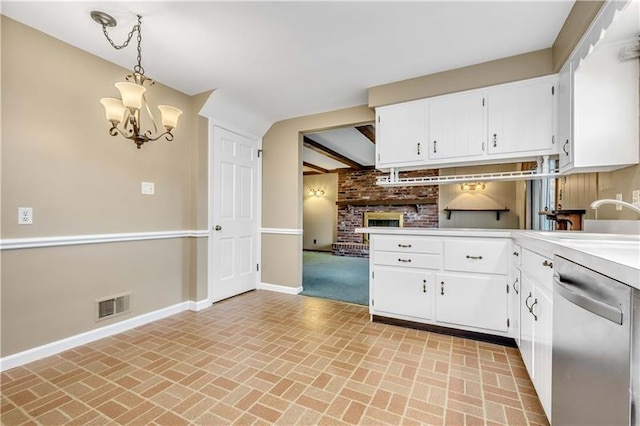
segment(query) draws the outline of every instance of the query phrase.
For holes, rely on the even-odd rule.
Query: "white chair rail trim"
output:
[[[260,231],[263,234],[270,234],[293,235],[300,235],[304,234],[302,229],[290,228],[261,228]]]
[[[31,248],[51,247],[72,245],[93,244],[147,240],[181,238],[197,238],[209,236],[209,230],[180,230],[176,231],[167,231],[147,232],[125,233],[101,234],[43,237],[7,239],[0,240],[0,250],[24,249]]]

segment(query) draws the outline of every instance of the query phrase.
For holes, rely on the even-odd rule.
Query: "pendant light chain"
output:
[[[138,20],[136,25],[132,29],[129,33],[126,40],[122,45],[118,45],[112,40],[108,34],[107,29],[107,25],[103,23],[102,26],[103,32],[106,38],[111,45],[113,47],[118,50],[122,49],[128,46],[133,37],[133,34],[137,32],[137,64],[134,68],[134,72],[144,75],[144,69],[141,65],[141,44],[142,40],[141,31],[141,23],[142,17],[141,15],[137,15]]]
[[[180,109],[170,105],[157,105],[161,115],[161,121],[165,132],[159,133],[157,125],[145,96],[146,89],[143,85],[154,86],[154,81],[146,77],[142,63],[142,36],[141,32],[142,16],[137,14],[137,22],[128,34],[127,38],[121,45],[117,45],[109,36],[106,28],[116,26],[116,21],[112,16],[100,11],[91,11],[91,18],[101,25],[105,36],[111,46],[117,50],[127,47],[133,39],[133,35],[137,32],[137,63],[133,68],[133,72],[125,77],[126,81],[116,83],[115,86],[120,92],[122,99],[110,98],[103,98],[99,101],[104,107],[107,120],[112,124],[108,133],[112,136],[120,135],[134,142],[139,150],[144,143],[158,140],[163,137],[168,141],[173,141],[174,137],[172,132],[178,126],[178,119],[182,113]],[[153,130],[144,130],[141,125],[142,111],[146,112],[153,125]]]

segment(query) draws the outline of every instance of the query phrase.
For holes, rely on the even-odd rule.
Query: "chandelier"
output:
[[[146,77],[144,69],[141,64],[142,51],[141,46],[142,38],[141,34],[142,16],[137,14],[137,23],[129,33],[125,42],[120,45],[115,44],[108,34],[107,27],[115,27],[117,23],[111,15],[98,11],[91,11],[91,18],[101,25],[105,36],[112,47],[118,50],[128,46],[133,37],[137,32],[137,63],[133,68],[133,73],[126,76],[125,81],[114,84],[120,93],[121,99],[111,98],[103,98],[99,101],[104,107],[107,120],[112,124],[109,133],[113,136],[121,135],[135,143],[139,150],[144,143],[157,140],[164,136],[166,140],[171,141],[175,138],[171,131],[177,127],[178,119],[182,111],[176,107],[165,105],[158,106],[161,116],[161,122],[165,131],[159,134],[156,122],[146,101],[145,94],[146,89],[143,85],[154,86],[154,81]],[[144,108],[153,125],[154,131],[141,129],[141,112]]]

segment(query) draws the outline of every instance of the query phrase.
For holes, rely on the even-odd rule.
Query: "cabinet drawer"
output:
[[[522,249],[522,263],[521,270],[527,275],[538,285],[542,285],[548,289],[552,289],[553,269],[553,260],[527,249]]]
[[[381,251],[376,250],[373,255],[374,257],[374,264],[376,265],[397,266],[415,268],[434,269],[440,269],[440,255],[436,254],[404,253]]]
[[[373,249],[375,250],[399,252],[411,252],[429,254],[442,254],[442,240],[425,237],[405,236],[385,236],[375,235],[373,241]]]
[[[510,245],[507,240],[485,239],[452,239],[444,242],[444,250],[445,254],[444,269],[451,271],[455,271],[498,274],[507,274],[507,252]]]

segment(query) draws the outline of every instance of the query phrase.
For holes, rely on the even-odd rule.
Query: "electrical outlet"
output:
[[[623,194],[619,193],[617,194],[616,195],[616,200],[621,201],[623,200],[622,195]],[[616,205],[616,209],[617,211],[621,211],[622,210],[622,206],[618,205]]]
[[[154,183],[152,182],[142,182],[141,185],[141,194],[148,195],[154,195],[155,191]]]
[[[317,244],[317,240],[315,238],[313,241],[313,244]]]
[[[19,207],[18,210],[18,224],[21,225],[29,225],[33,224],[33,209],[30,207]]]
[[[633,190],[632,193],[632,202],[633,204],[637,204],[640,203],[640,190]]]

